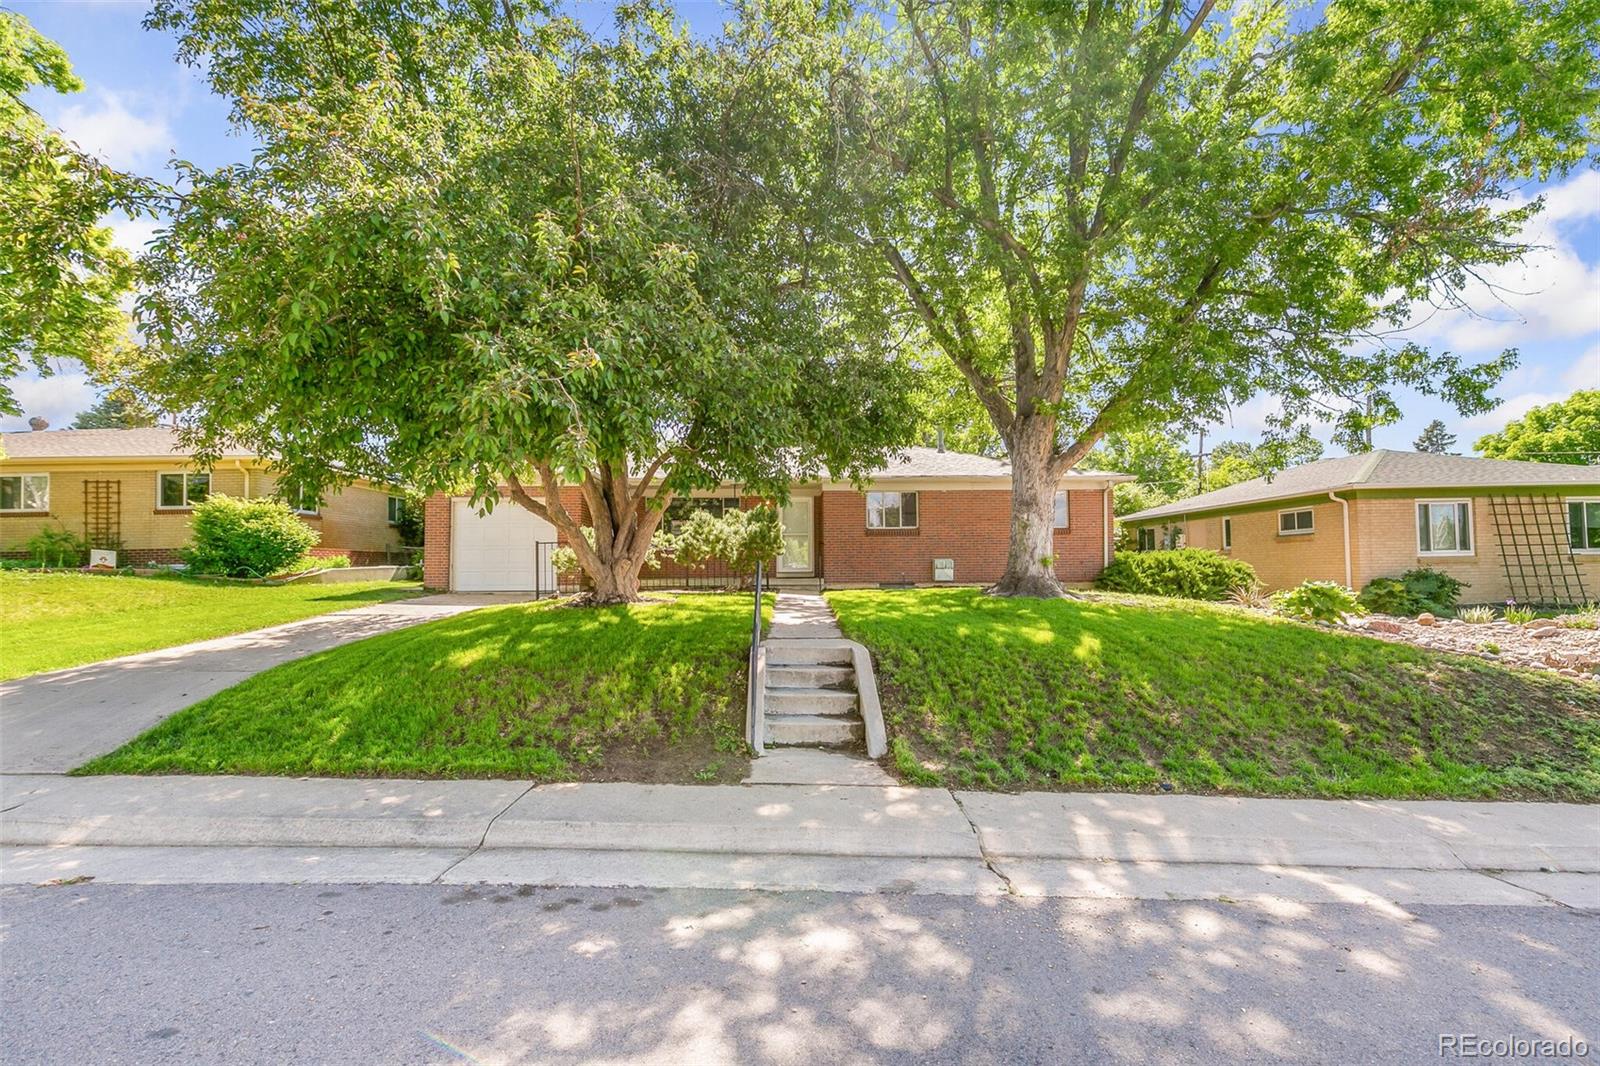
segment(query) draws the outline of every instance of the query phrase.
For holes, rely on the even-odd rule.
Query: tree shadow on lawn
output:
[[[1600,690],[1570,680],[1249,614],[1220,605],[1153,599],[1029,600],[989,597],[970,589],[830,593],[846,634],[871,646],[878,663],[886,717],[900,748],[896,767],[911,780],[983,787],[1151,789],[1164,781],[1181,790],[1279,794],[1412,796],[1441,795],[1600,798]]]
[[[471,777],[504,776],[560,780],[741,780],[748,764],[743,737],[749,597],[682,597],[670,602],[566,610],[548,603],[495,606],[361,641],[274,668],[197,704],[107,756],[89,763],[82,772],[168,772]]]

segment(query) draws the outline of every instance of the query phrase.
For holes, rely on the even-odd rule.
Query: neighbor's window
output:
[[[1419,554],[1471,554],[1471,522],[1470,505],[1465,501],[1431,501],[1417,504],[1418,546]]]
[[[158,508],[182,508],[191,507],[203,501],[209,493],[209,473],[169,473],[159,475]]]
[[[1054,508],[1054,529],[1066,529],[1069,525],[1069,516],[1067,492],[1063,490],[1055,493],[1053,504]]]
[[[867,497],[867,528],[872,529],[894,529],[915,528],[918,524],[918,494],[914,492],[868,492]]]
[[[1153,551],[1156,547],[1156,530],[1152,527],[1140,527],[1137,531],[1137,546],[1139,551]]]
[[[11,512],[49,512],[49,474],[23,474],[0,477],[0,511]]]
[[[1232,546],[1232,531],[1231,518],[1224,518],[1222,524],[1222,543],[1224,550],[1231,550]]]
[[[1286,535],[1307,534],[1314,531],[1314,523],[1313,510],[1309,508],[1279,512],[1279,535]]]
[[[669,502],[665,516],[665,523],[669,532],[679,532],[692,513],[699,511],[705,511],[718,519],[728,512],[740,510],[740,499],[736,497],[679,497]]]
[[[1600,499],[1568,500],[1570,547],[1575,551],[1583,552],[1600,551]]]
[[[404,511],[405,501],[403,497],[390,495],[387,502],[388,523],[397,526],[402,520]]]

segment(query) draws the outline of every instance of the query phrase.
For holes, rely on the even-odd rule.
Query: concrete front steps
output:
[[[858,748],[865,740],[865,728],[860,712],[855,669],[850,648],[830,643],[781,642],[768,647],[764,692],[765,742],[775,747],[796,746],[839,748]]]

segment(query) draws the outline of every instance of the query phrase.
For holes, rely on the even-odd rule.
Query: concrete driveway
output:
[[[347,610],[262,629],[33,676],[0,684],[0,773],[64,773],[123,744],[175,712],[276,665],[357,640],[458,614],[478,607],[524,600],[523,595],[449,594],[397,601]]]

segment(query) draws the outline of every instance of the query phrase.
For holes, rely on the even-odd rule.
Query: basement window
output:
[[[1222,521],[1222,545],[1224,551],[1231,551],[1233,544],[1233,533],[1232,529],[1231,518],[1224,518]]]

